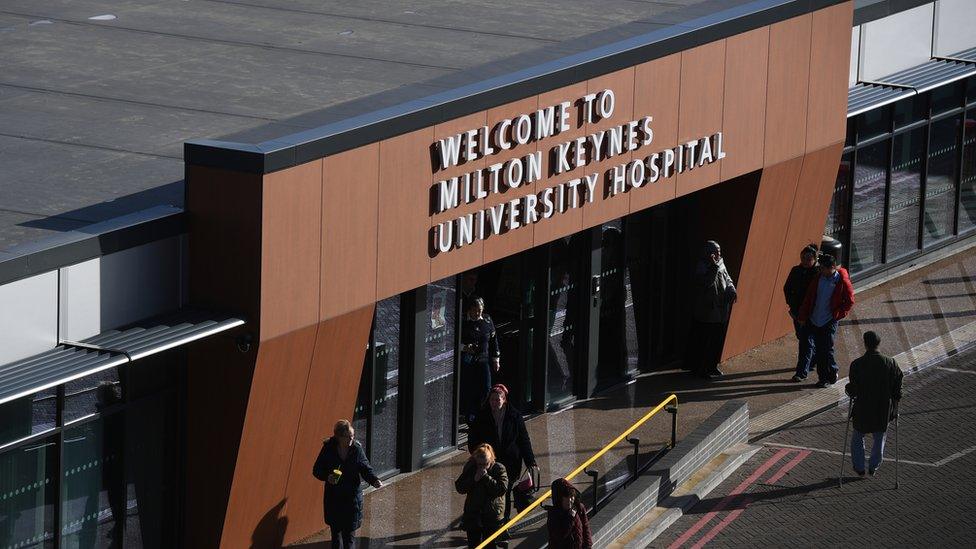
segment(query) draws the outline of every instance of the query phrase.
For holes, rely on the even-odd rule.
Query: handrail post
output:
[[[639,451],[640,439],[636,437],[632,438],[627,438],[626,441],[634,446],[634,457],[633,478],[636,478],[638,476],[639,468]]]
[[[593,499],[592,510],[595,512],[597,506],[598,500],[597,486],[598,476],[599,475],[598,471],[588,469],[583,472],[592,478],[593,495]]]
[[[677,414],[678,410],[676,405],[668,405],[665,409],[671,416],[671,442],[670,447],[673,449],[676,445]]]

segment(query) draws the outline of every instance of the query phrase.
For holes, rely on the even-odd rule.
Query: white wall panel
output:
[[[936,3],[935,22],[935,55],[951,55],[960,51],[976,47],[976,0],[941,0]]]
[[[859,57],[860,35],[861,26],[857,26],[852,28],[851,49],[850,69],[849,82],[849,86],[853,86],[858,80]]]
[[[861,25],[861,42],[859,64],[860,80],[876,80],[892,73],[923,63],[931,58],[934,5],[928,4]]]
[[[51,349],[57,345],[58,315],[58,277],[57,270],[43,274],[13,282],[0,286],[0,364],[16,361]]]
[[[180,304],[180,280],[181,274],[179,237],[174,237],[103,256],[100,260],[99,278],[100,326],[101,331],[111,329],[162,313],[176,310]]]
[[[96,258],[61,269],[60,284],[60,332],[62,340],[79,341],[98,334],[101,330],[100,273],[100,259]]]

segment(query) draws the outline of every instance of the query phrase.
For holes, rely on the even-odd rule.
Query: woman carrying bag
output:
[[[462,525],[467,535],[468,547],[476,547],[502,525],[505,503],[505,495],[508,485],[508,477],[504,466],[496,460],[492,447],[488,444],[481,444],[474,449],[455,483],[457,492],[466,496],[463,510]],[[494,547],[494,543],[487,546]]]

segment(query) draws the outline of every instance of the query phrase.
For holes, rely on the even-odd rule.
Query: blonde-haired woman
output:
[[[363,514],[363,494],[361,485],[362,479],[378,489],[383,485],[374,473],[362,447],[355,439],[355,431],[348,420],[340,420],[335,424],[333,437],[326,439],[313,467],[313,475],[318,479],[325,482],[324,504],[325,522],[331,527],[332,547],[348,549],[353,547],[353,532],[361,527]]]
[[[488,444],[480,444],[472,450],[471,454],[455,484],[458,493],[466,495],[462,520],[462,525],[467,535],[468,547],[476,547],[501,526],[505,505],[505,495],[508,485],[508,479],[505,467],[497,461],[492,447]]]

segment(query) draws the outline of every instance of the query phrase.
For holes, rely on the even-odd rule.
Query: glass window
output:
[[[110,368],[94,374],[66,383],[65,388],[64,422],[68,422],[94,414],[121,402],[122,398],[118,368]]]
[[[574,374],[577,362],[577,353],[580,291],[583,286],[578,279],[580,268],[580,254],[575,252],[579,248],[577,239],[582,238],[586,231],[573,236],[556,240],[550,246],[550,287],[548,313],[548,335],[546,405],[553,405],[570,398],[574,395]]]
[[[843,246],[848,246],[849,229],[848,222],[850,213],[849,192],[852,152],[843,155],[840,161],[832,199],[825,226],[824,233],[840,242]],[[844,250],[845,256],[848,250]]]
[[[398,391],[400,352],[400,297],[396,296],[377,302],[373,341],[375,353],[373,373],[372,418],[370,446],[370,460],[377,473],[386,473],[394,470],[398,467],[397,456],[398,412]],[[453,356],[450,361],[453,367]]]
[[[923,228],[924,246],[952,235],[953,215],[955,208],[955,188],[958,174],[957,137],[961,122],[961,117],[953,117],[931,123],[930,132],[930,141],[928,157],[928,174],[926,182],[924,223]]]
[[[125,476],[124,501],[119,501],[111,489],[107,490],[109,507],[114,515],[123,514],[125,518],[125,547],[149,549],[164,549],[178,546],[173,526],[176,522],[178,485],[176,465],[179,461],[178,430],[175,410],[176,402],[171,393],[148,399],[127,408],[124,415],[125,443],[124,471]],[[109,469],[103,473],[103,485],[115,482],[116,469]],[[123,414],[114,414],[104,424],[103,437],[119,428],[108,421]],[[111,456],[112,442],[103,438],[104,449]]]
[[[850,268],[852,272],[859,272],[880,264],[882,259],[883,228],[885,193],[888,159],[888,149],[891,143],[887,140],[858,150],[854,172],[853,218],[851,232]]]
[[[964,120],[964,137],[961,182],[961,194],[959,214],[959,228],[960,232],[971,230],[976,226],[976,109],[970,109]]]
[[[57,469],[57,437],[50,437],[38,442],[7,451],[0,456],[0,547],[54,548],[56,491]]]
[[[913,96],[900,100],[893,105],[893,115],[895,127],[905,126],[922,120],[927,117],[927,94]]]
[[[852,146],[855,142],[855,135],[856,123],[857,117],[852,117],[847,119],[847,126],[846,133],[845,146]]]
[[[47,390],[12,401],[0,405],[0,445],[4,444],[55,428],[57,402],[55,388]],[[1,543],[0,547],[5,547]]]
[[[941,86],[932,90],[930,94],[931,113],[933,116],[962,106],[963,102],[963,90],[964,82],[960,81]]]
[[[455,362],[455,353],[457,285],[455,276],[428,285],[426,306],[428,322],[426,327],[424,372],[425,418],[423,449],[424,456],[429,456],[452,446],[454,442]]]
[[[890,126],[891,120],[889,107],[885,106],[867,112],[858,116],[857,127],[857,138],[858,142],[863,142],[888,132],[891,130]]]
[[[976,76],[972,76],[967,79],[967,89],[966,98],[967,104],[972,104],[976,103]]]
[[[918,227],[921,198],[921,174],[924,151],[925,127],[894,136],[893,155],[890,188],[886,262],[918,250]]]
[[[81,548],[117,546],[121,543],[125,509],[124,479],[121,456],[124,425],[123,414],[117,413],[64,430],[62,482],[62,517],[61,546],[65,548]]]

